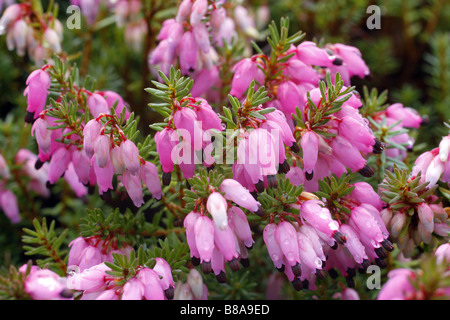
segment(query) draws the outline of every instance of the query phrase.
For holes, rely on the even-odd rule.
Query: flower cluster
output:
[[[380,291],[377,298],[379,300],[419,300],[442,299],[448,299],[450,296],[450,288],[444,280],[449,278],[450,267],[449,269],[450,253],[450,244],[446,243],[437,248],[432,258],[428,258],[426,262],[430,268],[425,270],[430,273],[425,276],[423,269],[414,270],[405,268],[396,269],[389,272],[388,276],[388,280],[384,285]]]
[[[193,0],[183,0],[180,5],[176,17],[164,21],[158,37],[159,43],[157,47],[149,53],[149,64],[152,69],[155,65],[167,75],[171,65],[179,65],[183,75],[190,75],[195,81],[192,91],[193,96],[200,96],[213,87],[219,88],[223,85],[220,77],[220,63],[217,49],[226,44],[231,45],[238,37],[238,28],[248,36],[254,37],[258,35],[254,22],[247,9],[240,5],[236,5],[231,15],[227,11],[222,1]]]
[[[60,276],[54,272],[48,269],[42,269],[37,266],[32,265],[32,267],[26,264],[19,268],[19,272],[25,276],[24,285],[24,291],[34,300],[65,300],[72,299],[72,291],[68,288],[66,278]]]
[[[218,188],[208,185],[209,193],[204,194],[200,189],[197,194],[195,176],[190,182],[193,186],[188,194],[189,198],[194,200],[194,207],[184,219],[184,226],[192,260],[194,265],[202,264],[202,272],[207,273],[214,272],[218,281],[226,282],[225,265],[226,261],[233,271],[240,269],[239,262],[244,266],[249,266],[248,251],[252,246],[254,242],[249,224],[246,215],[240,207],[248,210],[253,213],[262,214],[260,203],[253,198],[249,191],[233,179],[224,179]]]
[[[119,249],[117,244],[117,240],[112,237],[107,238],[105,240],[98,236],[92,236],[88,238],[80,237],[73,240],[69,243],[68,268],[76,269],[81,272],[94,266],[106,262],[113,262],[113,253],[121,254],[128,256],[132,249],[131,247],[125,244]]]
[[[270,214],[270,221],[264,229],[263,237],[270,257],[278,270],[283,271],[296,289],[309,288],[314,289],[316,278],[323,279],[325,270],[333,277],[337,277],[336,268],[345,277],[349,288],[354,286],[353,278],[357,269],[364,269],[374,262],[383,267],[387,266],[383,260],[387,256],[385,250],[392,251],[393,247],[388,238],[389,234],[384,225],[380,215],[382,201],[370,185],[364,182],[345,186],[352,191],[341,194],[331,192],[329,197],[323,201],[311,194],[304,192],[298,197],[296,202],[283,207],[298,210],[299,214],[288,212],[274,212]]]
[[[232,167],[233,177],[252,192],[255,191],[261,192],[267,187],[276,187],[276,173],[287,173],[290,168],[286,154],[286,147],[298,152],[299,148],[292,133],[289,128],[284,114],[278,110],[273,110],[263,109],[261,105],[249,108],[245,102],[243,106],[237,112],[241,119],[238,128],[236,160]],[[259,112],[264,112],[264,115],[255,117]]]
[[[10,179],[10,172],[9,167],[4,157],[0,153],[0,208],[5,214],[12,223],[18,223],[20,220],[19,209],[17,199],[14,193],[5,187],[5,182]]]
[[[391,238],[397,243],[398,247],[406,257],[411,257],[416,247],[423,243],[430,244],[434,235],[447,240],[450,229],[448,215],[441,200],[437,196],[432,194],[436,187],[428,189],[428,182],[422,183],[423,178],[421,174],[408,176],[406,170],[402,171],[395,169],[393,173],[387,172],[385,180],[379,187],[379,192],[387,205],[381,212],[382,219],[390,232]]]
[[[422,154],[416,159],[415,164],[411,174],[414,176],[421,172],[421,183],[427,182],[429,183],[428,188],[435,186],[440,179],[442,182],[450,184],[450,135],[447,136],[442,138],[438,148],[435,148]]]
[[[188,273],[186,282],[179,281],[175,283],[174,296],[174,300],[207,300],[209,292],[207,286],[203,281],[202,276],[197,269],[193,268]]]
[[[213,62],[215,51],[211,45],[209,32],[207,27],[203,21],[206,15],[211,16],[210,21],[211,27],[227,25],[220,22],[216,23],[215,21],[223,17],[223,11],[214,7],[209,11],[207,0],[184,0],[180,5],[176,18],[170,19],[165,21],[158,36],[160,43],[149,56],[149,61],[150,65],[159,65],[160,69],[167,75],[171,65],[176,65],[178,60],[181,70],[183,74],[193,76],[202,70],[206,70],[214,80],[218,76],[218,72]],[[227,31],[227,35],[231,34]]]
[[[37,168],[41,167],[45,162],[49,160],[47,180],[50,185],[55,184],[61,176],[65,176],[68,181],[79,197],[87,194],[87,185],[93,186],[98,185],[100,195],[113,188],[113,177],[115,173],[120,175],[120,182],[125,188],[133,203],[138,207],[144,203],[142,183],[146,186],[155,198],[160,199],[162,192],[156,166],[140,157],[138,148],[126,135],[122,129],[126,120],[130,117],[125,101],[116,93],[112,91],[92,91],[76,87],[59,89],[64,93],[72,89],[77,96],[85,95],[84,111],[76,123],[70,122],[66,114],[54,105],[47,107],[47,97],[51,84],[52,71],[55,67],[50,64],[40,69],[33,71],[28,78],[25,93],[28,103],[26,121],[33,122],[31,133],[36,139],[39,150]],[[89,114],[95,118],[85,123],[85,113]],[[123,119],[119,119],[115,114],[120,114]],[[61,126],[61,116],[65,121]],[[113,108],[115,115],[110,113]],[[65,175],[66,171],[71,174]]]
[[[379,139],[385,146],[385,152],[386,156],[403,160],[407,155],[407,151],[411,151],[414,145],[415,141],[405,130],[411,128],[418,129],[423,122],[422,118],[416,110],[408,107],[406,107],[399,103],[396,103],[389,106],[384,110],[375,113],[371,117],[380,127],[378,128],[380,132]],[[391,132],[400,133],[389,137],[386,136]]]
[[[17,173],[18,174],[29,179],[27,185],[27,191],[35,193],[44,198],[49,198],[50,192],[46,185],[48,173],[48,164],[44,164],[39,170],[36,169],[35,164],[38,159],[36,155],[27,149],[19,149],[14,158],[14,165],[18,166]],[[7,188],[7,182],[11,180],[12,176],[8,164],[4,157],[0,153],[0,207],[12,223],[17,223],[21,220],[17,198],[13,192]],[[72,184],[73,189],[77,187]]]
[[[319,87],[319,81],[328,71],[333,77],[339,71],[346,87],[350,85],[350,77],[356,75],[362,78],[369,74],[369,70],[360,56],[359,49],[341,44],[329,45],[325,48],[320,48],[312,41],[305,41],[297,46],[290,44],[289,48],[279,53],[276,61],[264,54],[258,54],[242,60],[233,67],[234,75],[230,94],[239,98],[246,91],[252,80],[256,80],[261,85],[266,86],[272,99],[266,106],[274,107],[283,112],[288,120],[292,120],[292,114],[296,114],[296,108],[304,109],[307,102],[307,92]]]
[[[134,268],[134,272],[119,276],[112,273],[113,270],[104,263],[97,264],[81,272],[71,272],[67,279],[67,286],[71,289],[80,292],[81,296],[80,300],[160,300],[173,299],[174,293],[174,286],[171,269],[168,263],[162,258],[155,258],[156,262],[153,268],[139,265]]]
[[[298,135],[303,153],[303,157],[294,157],[295,165],[287,175],[295,185],[304,184],[306,191],[314,192],[319,189],[318,181],[332,174],[340,176],[346,173],[348,168],[353,172],[358,172],[366,177],[370,177],[375,172],[367,164],[367,160],[365,156],[371,153],[381,153],[384,147],[375,137],[365,118],[359,113],[358,109],[363,103],[352,93],[342,95],[341,106],[336,109],[332,107],[333,103],[326,94],[324,98],[320,88],[309,91],[309,101],[301,112],[301,121],[297,125],[295,131]],[[318,114],[326,115],[317,117]]]
[[[155,198],[160,199],[162,195],[161,184],[158,175],[156,165],[148,161],[139,156],[139,150],[135,144],[130,140],[126,138],[123,132],[115,122],[114,117],[109,117],[105,113],[94,119],[90,120],[85,126],[83,130],[83,142],[84,158],[82,153],[79,158],[86,162],[85,171],[83,174],[85,183],[93,184],[93,178],[99,187],[99,192],[103,193],[110,189],[113,189],[112,182],[115,173],[119,174],[121,182],[127,191],[135,206],[139,207],[144,203],[143,198],[143,194],[142,183],[144,183]],[[100,121],[102,117],[111,118],[104,124]],[[109,123],[109,132],[106,130]]]
[[[165,128],[155,134],[155,140],[157,151],[159,155],[163,172],[163,184],[167,185],[170,181],[171,173],[174,169],[175,163],[179,166],[183,173],[184,178],[189,179],[193,177],[195,170],[196,164],[204,163],[207,167],[214,164],[214,158],[210,156],[202,160],[202,155],[197,153],[203,150],[206,151],[211,144],[211,139],[214,135],[213,130],[220,131],[224,129],[219,117],[205,99],[186,97],[180,100],[180,105],[175,105]]]
[[[50,13],[40,14],[36,13],[33,7],[30,3],[22,3],[18,4],[12,4],[6,8],[0,20],[0,35],[6,34],[7,48],[12,51],[14,48],[19,56],[24,56],[27,52],[29,57],[33,60],[35,64],[39,66],[43,65],[44,59],[49,58],[52,53],[58,54],[62,52],[61,43],[63,35],[63,28],[61,22],[54,17]]]

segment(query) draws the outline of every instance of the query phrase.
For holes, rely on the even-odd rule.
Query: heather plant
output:
[[[431,0],[424,9],[409,3],[403,12],[395,0],[380,11],[393,19],[381,22],[381,31],[376,33],[365,23],[367,4],[357,1],[304,3],[203,0],[163,1],[157,0],[81,1],[0,1],[0,107],[0,298],[24,300],[118,300],[335,299],[340,300],[449,299],[450,149],[448,102],[449,36],[445,18],[449,4]],[[405,50],[396,57],[384,29],[395,26],[397,18],[404,24]],[[409,71],[399,70],[401,55],[408,54]],[[361,28],[373,47],[356,38]],[[417,17],[428,16],[428,24]],[[399,85],[390,82],[394,74]]]

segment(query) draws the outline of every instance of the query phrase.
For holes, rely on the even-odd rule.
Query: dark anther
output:
[[[265,188],[264,186],[264,182],[260,180],[260,182],[259,180],[257,184],[255,184],[255,186],[256,190],[261,193],[262,192],[263,192]]]
[[[316,269],[316,273],[315,274],[318,279],[321,280],[325,279],[325,275],[323,271],[324,270]]]
[[[66,288],[61,291],[59,295],[63,298],[72,298],[73,296],[73,291],[69,289]]]
[[[358,171],[362,176],[367,177],[372,177],[374,174],[374,170],[370,167],[367,165],[366,164],[363,168]]]
[[[297,142],[294,142],[290,147],[291,150],[295,153],[296,153],[300,152],[300,148]]]
[[[365,270],[369,267],[371,263],[370,262],[368,259],[364,259],[362,263],[361,262],[361,267]]]
[[[106,192],[102,193],[102,195],[100,196],[105,202],[109,202],[113,199],[112,198],[111,190],[107,190]]]
[[[195,266],[201,265],[200,264],[200,258],[196,257],[192,257],[191,260],[192,264]]]
[[[46,187],[49,189],[51,189],[53,187],[53,183],[52,185],[48,180],[46,183]]]
[[[277,179],[276,175],[269,175],[267,176],[268,186],[270,188],[276,188],[277,186]]]
[[[163,184],[164,185],[166,186],[170,184],[171,180],[171,174],[172,173],[168,172],[169,173],[163,172],[162,176],[162,180]]]
[[[211,262],[202,262],[202,266],[201,267],[204,274],[208,274],[211,273],[212,269],[211,266]]]
[[[279,268],[275,268],[281,273],[285,271],[285,265],[283,265]]]
[[[380,141],[377,139],[375,139],[375,144],[373,146],[373,153],[377,154],[381,154],[384,150],[385,148],[385,144]]]
[[[342,233],[338,231],[335,231],[332,236],[333,238],[334,239],[335,239],[337,243],[342,245],[343,244],[345,243],[347,239],[346,240],[346,236]]]
[[[314,174],[313,170],[311,173],[309,173],[305,171],[305,176],[306,180],[307,180],[309,181],[313,179]]]
[[[386,262],[383,259],[379,258],[375,258],[375,261],[378,266],[383,269],[384,268],[388,267],[387,266]]]
[[[347,285],[349,288],[353,288],[355,287],[355,283],[353,277],[349,276],[347,278],[346,276],[346,281]]]
[[[385,250],[390,251],[388,252],[392,252],[394,249],[393,243],[390,240],[386,239],[381,243],[381,244]]]
[[[44,162],[43,162],[39,159],[37,159],[34,166],[36,170],[38,170],[43,166]]]
[[[235,258],[233,258],[233,259],[229,261],[229,265],[233,272],[234,271],[238,271],[240,269],[240,265],[238,260]]]
[[[259,207],[257,211],[254,213],[261,217],[263,217],[265,214],[264,210],[260,207]]]
[[[283,163],[279,164],[278,173],[284,173],[284,174],[288,172],[289,172],[290,168],[289,164],[286,159]]]
[[[338,57],[337,57],[333,60],[333,64],[339,66],[343,64],[343,62],[342,58]]]
[[[347,272],[348,276],[354,277],[355,275],[356,277],[356,269],[354,268],[347,268]]]
[[[221,271],[217,276],[216,274],[216,278],[219,283],[226,283],[227,280],[225,272]]]
[[[295,276],[300,277],[301,275],[301,267],[299,263],[295,264],[297,265],[292,266],[292,271]]]
[[[328,273],[332,279],[336,279],[338,276],[338,274],[336,270],[335,269],[331,269],[327,271],[329,272]]]
[[[250,260],[247,258],[241,258],[240,260],[241,264],[244,268],[248,268],[250,265]]]
[[[338,243],[336,242],[333,244],[334,245],[329,247],[333,250],[339,249],[338,248]]]
[[[34,122],[34,113],[28,112],[27,112],[25,116],[24,120],[26,123],[30,123],[30,124]]]
[[[383,248],[381,247],[378,248],[377,249],[376,247],[375,252],[379,258],[384,259],[388,256],[387,255]]]
[[[174,289],[172,286],[170,287],[164,291],[165,295],[168,300],[172,300],[174,297]]]
[[[302,281],[302,284],[304,289],[308,289],[309,287],[309,280],[306,279]]]
[[[303,285],[302,281],[298,278],[296,278],[291,282],[295,290],[300,291],[302,288],[303,290]]]

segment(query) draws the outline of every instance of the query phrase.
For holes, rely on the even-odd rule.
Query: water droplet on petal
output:
[[[316,258],[314,262],[316,267],[317,268],[321,268],[322,266],[322,260],[318,258]]]

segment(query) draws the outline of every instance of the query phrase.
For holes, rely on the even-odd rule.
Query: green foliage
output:
[[[48,268],[64,277],[67,270],[66,262],[65,261],[68,250],[60,248],[66,238],[68,230],[67,229],[58,235],[55,231],[55,220],[52,221],[48,227],[47,222],[44,217],[41,224],[36,218],[33,221],[34,230],[26,228],[22,229],[26,235],[22,235],[22,242],[30,245],[24,245],[25,254],[31,256],[31,255],[44,256],[44,259],[37,259],[36,262],[41,268],[48,265]]]

